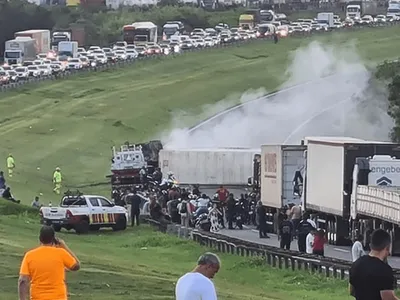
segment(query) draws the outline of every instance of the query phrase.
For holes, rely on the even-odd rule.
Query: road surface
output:
[[[258,235],[258,231],[250,227],[246,226],[243,230],[236,229],[234,230],[222,229],[219,234],[243,240],[245,241],[257,243],[275,247],[279,247],[279,242],[277,236],[274,234],[269,234],[271,239],[260,239]],[[348,261],[352,261],[351,254],[351,247],[338,246],[330,245],[325,245],[325,256]],[[389,257],[389,264],[394,268],[400,268],[400,257]],[[294,240],[291,245],[291,250],[298,250],[297,245],[297,240]]]

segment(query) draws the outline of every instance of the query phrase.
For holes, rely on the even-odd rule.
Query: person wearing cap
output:
[[[19,275],[18,286],[19,300],[37,299],[38,300],[67,300],[68,296],[65,280],[65,269],[72,271],[78,271],[80,268],[80,263],[77,257],[69,248],[63,240],[56,238],[54,229],[50,226],[43,226],[40,231],[39,239],[40,241],[40,246],[27,252],[24,256],[20,269]]]
[[[62,175],[59,167],[57,167],[54,172],[53,174],[53,178],[54,188],[53,190],[56,194],[60,194],[61,190],[62,179]]]
[[[13,175],[13,171],[15,167],[15,161],[11,153],[10,153],[6,160],[8,172],[9,177],[12,177]]]

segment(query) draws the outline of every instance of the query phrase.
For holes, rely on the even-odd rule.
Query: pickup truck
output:
[[[74,229],[79,234],[85,234],[91,230],[96,231],[103,227],[110,227],[115,231],[126,229],[128,217],[128,212],[124,207],[118,206],[103,196],[91,195],[64,196],[59,207],[43,207],[40,209],[41,223],[53,226],[54,230],[58,232],[63,228],[67,230]]]

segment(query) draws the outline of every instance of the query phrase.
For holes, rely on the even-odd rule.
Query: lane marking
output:
[[[334,250],[345,253],[350,253],[350,251],[348,250],[343,249],[339,248],[333,248],[333,250]]]

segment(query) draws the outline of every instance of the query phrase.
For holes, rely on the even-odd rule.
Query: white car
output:
[[[38,60],[33,61],[33,64],[36,65],[42,65],[43,64],[43,60],[38,59]]]
[[[79,47],[77,50],[78,53],[86,53],[86,52],[85,48]]]
[[[206,37],[204,40],[205,47],[213,47],[215,45],[214,40],[210,37]]]
[[[78,58],[71,58],[73,59],[69,59],[67,65],[67,69],[72,70],[79,70],[83,68],[83,66],[81,60]]]
[[[127,58],[126,51],[124,50],[119,50],[115,51],[115,57],[120,60],[126,60]]]
[[[96,50],[100,50],[102,49],[98,46],[90,46],[88,52],[91,53],[92,53]]]
[[[204,47],[205,45],[205,43],[202,37],[195,35],[197,36],[193,36],[191,37],[192,41],[194,41],[196,45],[196,47]]]
[[[41,73],[37,65],[31,65],[27,67],[29,74],[29,76],[36,77],[40,77],[40,73]]]
[[[16,72],[19,79],[20,80],[25,80],[29,78],[29,71],[27,67],[17,67],[16,69],[15,67],[15,72]]]
[[[101,54],[96,54],[95,56],[97,61],[99,62],[97,63],[103,64],[107,64],[108,60],[106,56],[107,55]]]
[[[127,49],[126,54],[127,59],[134,59],[138,57],[138,52],[134,49]]]
[[[377,15],[375,19],[375,22],[380,23],[385,23],[387,22],[386,17],[387,16],[381,15]]]
[[[368,25],[373,23],[374,21],[373,17],[370,15],[366,15],[362,17],[360,21],[360,24],[363,24]]]
[[[201,28],[196,28],[191,32],[191,36],[195,36],[195,35],[204,37],[206,34],[205,30]]]
[[[52,70],[49,65],[43,64],[44,65],[39,65],[38,67],[41,73],[41,76],[50,76],[52,74]]]

